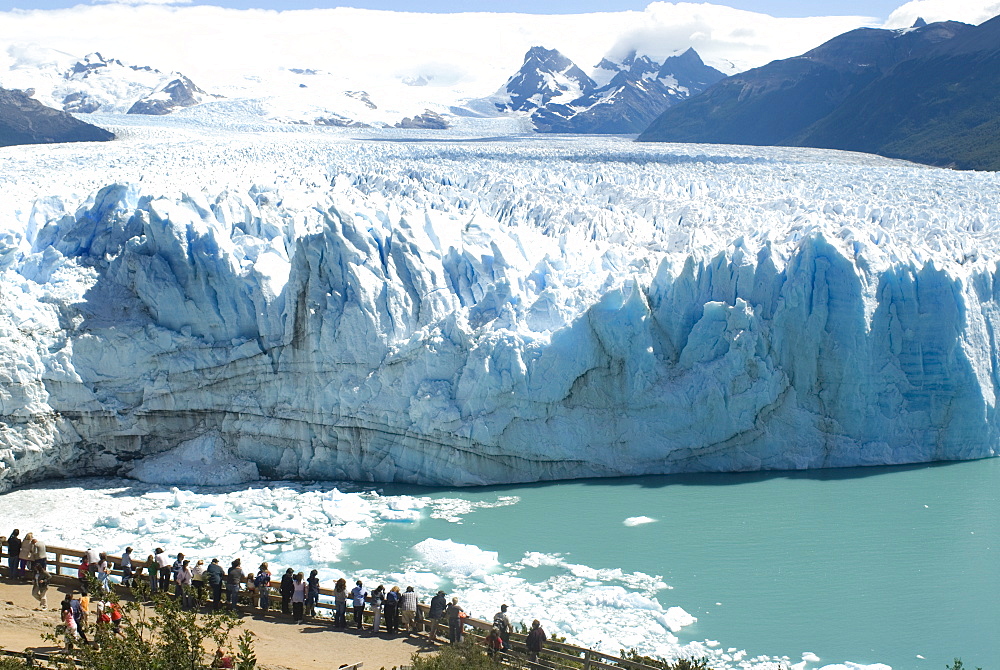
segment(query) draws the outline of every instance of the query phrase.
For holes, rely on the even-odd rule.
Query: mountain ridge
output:
[[[670,56],[660,63],[633,50],[619,62],[604,57],[594,69],[594,76],[590,76],[560,52],[542,47],[534,47],[526,53],[523,65],[499,92],[501,100],[495,104],[500,111],[528,111],[537,133],[625,134],[641,132],[660,113],[674,103],[695,94],[724,77],[723,73],[705,64],[694,49]]]
[[[73,142],[110,141],[115,137],[113,133],[79,120],[66,112],[45,106],[22,91],[0,88],[0,146]]]
[[[976,169],[1000,169],[1000,135],[994,112],[1000,93],[1000,16],[977,26],[950,21],[920,25],[901,31],[862,28],[843,34],[795,58],[782,60],[733,76],[692,99],[665,112],[641,134],[638,141],[666,141],[814,147],[868,152],[931,164]]]

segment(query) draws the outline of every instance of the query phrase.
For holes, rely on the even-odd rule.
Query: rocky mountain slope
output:
[[[986,169],[1000,169],[1000,140],[995,111],[1000,101],[1000,16],[977,27],[955,22],[920,23],[907,30],[856,29],[796,58],[778,61],[724,80],[701,95],[664,112],[640,137],[640,141],[663,141],[805,146],[863,151],[941,165]]]
[[[68,113],[45,106],[22,91],[4,89],[0,88],[0,146],[70,142],[85,142],[106,141],[114,139],[114,135],[103,129],[79,120]]]

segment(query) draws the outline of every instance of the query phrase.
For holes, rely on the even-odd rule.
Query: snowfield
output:
[[[816,150],[635,144],[625,138],[538,137],[510,134],[492,121],[470,119],[454,131],[338,130],[245,123],[233,103],[219,101],[155,119],[92,115],[122,138],[109,144],[17,147],[0,150],[0,375],[0,490],[53,475],[130,474],[153,483],[211,484],[270,479],[386,481],[457,485],[672,472],[815,468],[981,458],[997,455],[998,175],[927,168],[868,156]]]

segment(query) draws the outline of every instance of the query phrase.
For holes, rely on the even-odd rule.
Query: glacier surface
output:
[[[225,461],[233,481],[261,477],[461,485],[655,473],[812,468],[980,458],[997,455],[998,175],[933,169],[861,155],[825,151],[688,145],[639,146],[621,138],[484,137],[475,126],[451,132],[237,128],[194,108],[165,120],[101,117],[122,140],[105,146],[11,147],[0,154],[0,489],[55,475],[143,472],[143,461],[181,446],[168,460]]]

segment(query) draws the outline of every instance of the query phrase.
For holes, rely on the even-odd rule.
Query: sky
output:
[[[155,4],[212,5],[238,9],[259,8],[280,10],[322,8],[349,6],[358,8],[418,12],[451,12],[474,11],[544,14],[561,14],[634,10],[641,11],[650,3],[644,0],[345,0],[339,2],[323,2],[314,0],[182,0],[172,3],[167,0],[155,0]],[[903,4],[902,0],[717,0],[718,4],[780,17],[800,17],[824,15],[852,15],[873,17],[885,20],[894,9]],[[84,0],[0,0],[0,12],[15,9],[55,9],[71,7],[78,4],[98,4]],[[142,0],[127,0],[126,4],[137,4]]]
[[[691,47],[709,64],[728,74],[804,53],[838,35],[860,27],[908,28],[920,16],[928,21],[953,20],[978,23],[1000,14],[1000,0],[759,0],[727,0],[718,4],[639,0],[563,0],[487,0],[345,0],[361,6],[351,10],[315,0],[119,0],[0,0],[0,81],[10,88],[34,88],[39,70],[48,74],[55,90],[61,87],[57,64],[96,52],[135,65],[185,73],[204,89],[227,97],[243,97],[248,86],[272,90],[289,85],[288,70],[319,70],[337,80],[295,88],[296,95],[307,96],[319,91],[365,91],[379,98],[379,110],[393,100],[409,100],[406,115],[422,111],[427,104],[448,105],[493,94],[523,64],[525,52],[536,45],[558,50],[583,69],[591,69],[605,57],[619,62],[634,51],[660,62]],[[11,4],[28,5],[26,10],[9,11]],[[370,11],[377,8],[411,11]],[[274,11],[300,8],[313,11]]]

